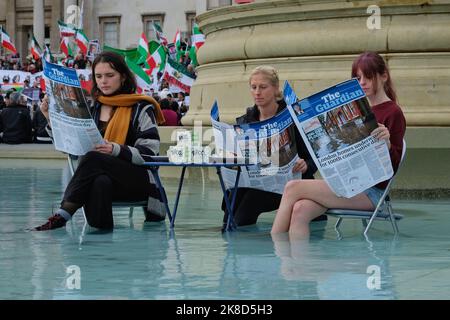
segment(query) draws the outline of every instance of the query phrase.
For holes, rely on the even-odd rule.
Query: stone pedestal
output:
[[[246,5],[226,7],[206,12],[197,17],[200,27],[206,36],[205,45],[199,49],[198,56],[200,64],[197,80],[191,90],[191,108],[184,120],[183,125],[192,125],[196,119],[210,126],[210,109],[214,101],[218,101],[222,121],[234,123],[235,117],[245,112],[245,108],[253,103],[249,92],[248,77],[254,67],[267,63],[277,68],[282,81],[289,79],[299,97],[305,97],[336,83],[350,78],[351,64],[355,57],[363,51],[369,50],[381,53],[388,62],[401,106],[405,114],[408,127],[406,137],[408,148],[406,159],[394,188],[399,188],[417,196],[434,194],[436,190],[445,190],[440,194],[447,194],[450,189],[450,67],[450,1],[362,1],[285,0],[281,1],[260,1]],[[380,9],[380,17],[366,10],[373,4]],[[380,27],[372,30],[367,26],[376,26]]]
[[[248,88],[248,76],[253,68],[262,64],[270,64],[279,69],[281,80],[290,80],[299,96],[303,97],[350,77],[351,62],[360,53],[366,50],[372,50],[383,54],[389,64],[396,89],[409,126],[450,126],[450,31],[450,1],[429,2],[424,6],[415,1],[356,1],[352,2],[332,1],[304,1],[269,1],[217,9],[198,16],[199,24],[206,36],[206,43],[198,52],[199,63],[198,78],[191,90],[191,107],[187,117],[183,119],[184,124],[192,125],[194,120],[201,120],[209,124],[209,112],[212,104],[217,98],[223,121],[232,121],[252,103]],[[367,11],[368,6],[376,4],[380,9],[380,29],[370,30],[367,25],[368,19],[375,19]]]

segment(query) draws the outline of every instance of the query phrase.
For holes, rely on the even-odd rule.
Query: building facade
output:
[[[31,36],[34,35],[41,46],[45,43],[50,45],[52,52],[59,52],[60,37],[57,21],[60,20],[80,26],[82,23],[82,28],[89,39],[98,39],[100,43],[124,49],[137,46],[140,33],[145,32],[149,40],[155,37],[152,26],[153,22],[158,21],[170,43],[178,29],[184,37],[189,37],[192,31],[192,25],[196,15],[211,9],[231,5],[232,0],[172,0],[168,1],[152,0],[34,0],[1,0],[0,5],[0,24],[7,31],[16,47],[22,58],[26,57],[30,52]],[[6,54],[2,50],[0,54]]]

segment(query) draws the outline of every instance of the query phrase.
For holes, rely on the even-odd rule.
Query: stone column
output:
[[[41,47],[44,45],[45,31],[44,5],[44,0],[33,0],[33,33],[35,38]]]
[[[196,0],[196,15],[198,15],[207,11],[207,1],[209,0]]]
[[[15,43],[15,39],[16,19],[15,5],[16,1],[14,0],[7,0],[6,11],[6,30],[10,36],[11,40]]]
[[[62,8],[62,4],[63,0],[52,0],[51,14],[50,35],[50,49],[53,53],[53,51],[57,51],[59,47],[60,41],[59,27],[57,21],[59,20],[63,20]]]

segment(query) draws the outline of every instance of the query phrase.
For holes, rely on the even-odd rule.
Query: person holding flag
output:
[[[197,53],[198,49],[205,43],[205,36],[201,32],[198,25],[194,22],[193,28],[192,41],[192,45],[189,51],[189,57],[193,66],[198,66]]]
[[[159,43],[167,48],[168,42],[167,38],[163,35],[163,32],[161,27],[158,22],[154,22],[153,25],[154,31],[156,35],[156,37]]]
[[[93,118],[104,138],[104,143],[96,146],[94,150],[83,156],[65,191],[60,207],[44,224],[33,229],[37,231],[49,230],[64,227],[66,223],[79,208],[84,207],[87,221],[90,226],[105,230],[113,229],[112,201],[140,201],[148,199],[148,207],[144,208],[146,215],[146,221],[159,221],[165,219],[165,211],[157,188],[152,178],[152,174],[140,165],[159,154],[159,140],[158,125],[164,124],[165,120],[159,105],[152,97],[136,94],[136,80],[122,56],[110,51],[104,51],[95,58],[92,68],[93,76],[93,86],[91,94],[94,100],[92,112]],[[45,97],[41,109],[48,120],[48,102]]]

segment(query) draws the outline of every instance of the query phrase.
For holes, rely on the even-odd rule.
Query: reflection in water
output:
[[[281,273],[285,279],[292,281],[296,280],[309,282],[315,289],[317,293],[317,298],[324,299],[395,299],[392,288],[392,278],[390,274],[387,261],[379,256],[373,244],[369,242],[364,246],[365,242],[361,242],[344,256],[340,257],[335,255],[329,248],[324,251],[320,243],[312,243],[308,240],[289,239],[288,234],[279,234],[272,237],[276,255],[281,259]],[[342,246],[342,242],[328,242],[326,246],[337,244]]]
[[[17,163],[0,161],[0,176],[2,183],[0,190],[0,299],[267,299],[366,299],[447,298],[450,279],[445,274],[450,262],[448,255],[442,255],[448,248],[450,220],[448,214],[448,204],[395,202],[406,218],[402,220],[400,239],[391,240],[391,227],[386,224],[375,225],[369,242],[362,238],[360,221],[347,221],[342,227],[345,238],[337,241],[333,227],[334,221],[313,226],[310,242],[293,242],[286,238],[272,240],[270,233],[273,215],[269,214],[262,215],[257,225],[241,228],[236,232],[221,234],[221,191],[218,183],[201,176],[186,181],[180,203],[175,232],[169,232],[168,223],[144,223],[144,214],[137,209],[131,222],[125,209],[115,210],[115,232],[104,234],[84,227],[85,222],[81,214],[77,214],[67,227],[47,232],[24,232],[25,228],[36,225],[49,216],[53,203],[59,203],[63,188],[63,169],[65,162],[45,162],[37,166],[35,161],[21,166]],[[367,284],[372,272],[367,273],[370,266],[379,267],[380,289],[368,289]],[[80,268],[80,289],[71,289],[67,284],[72,274],[68,272],[74,265]],[[173,199],[177,189],[177,181],[163,178],[169,199]]]

